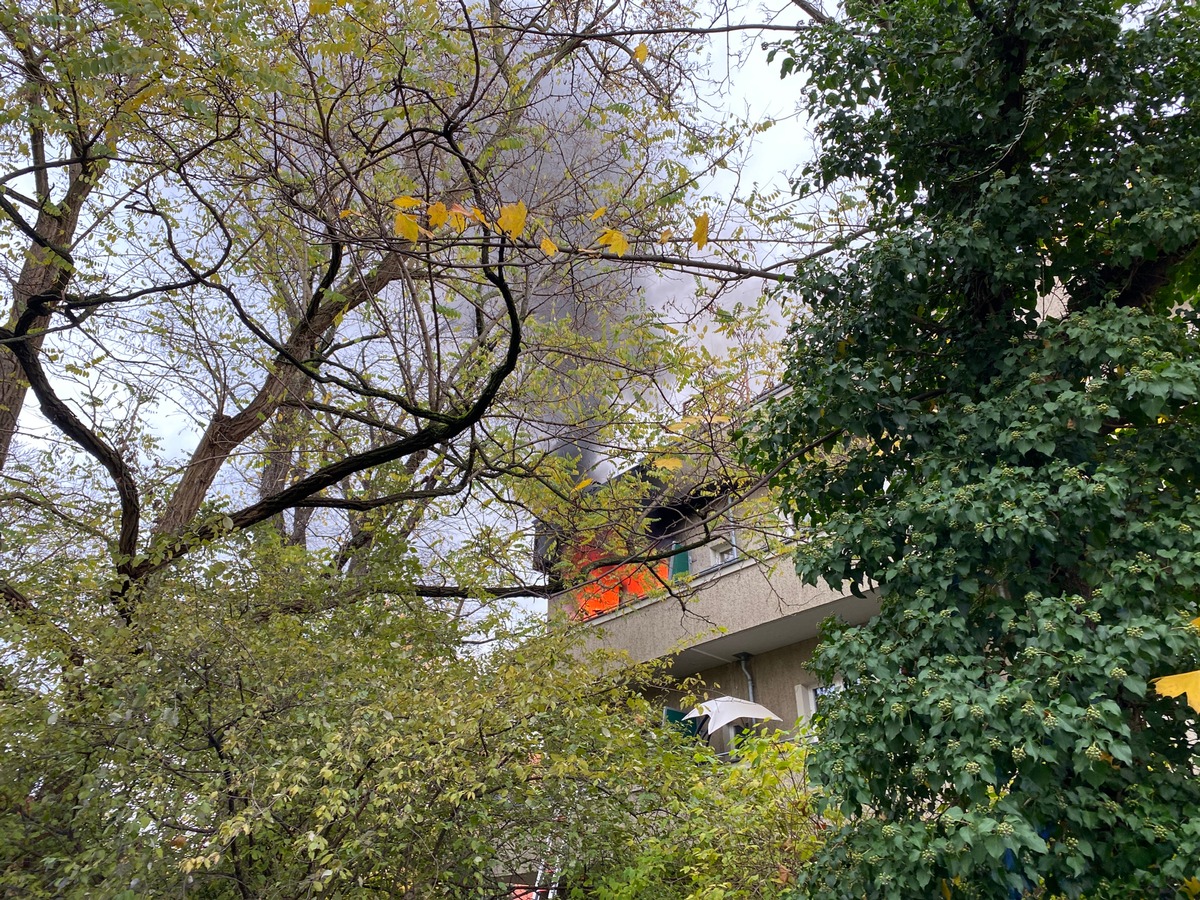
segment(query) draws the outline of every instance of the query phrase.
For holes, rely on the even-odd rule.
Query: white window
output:
[[[730,529],[714,539],[709,546],[713,556],[713,565],[718,566],[730,563],[738,559],[740,554],[736,539],[736,532]]]
[[[815,683],[799,683],[795,687],[796,704],[799,718],[804,722],[809,722],[821,708],[822,699],[841,691],[844,684],[839,676],[830,685],[822,685]]]

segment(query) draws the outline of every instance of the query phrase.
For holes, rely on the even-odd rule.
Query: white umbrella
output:
[[[707,731],[710,734],[730,722],[743,718],[763,720],[781,720],[778,716],[762,705],[746,700],[725,696],[700,703],[693,710],[683,717],[686,720],[708,716]]]

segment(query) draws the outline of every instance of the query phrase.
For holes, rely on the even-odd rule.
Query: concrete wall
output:
[[[748,558],[706,574],[672,596],[636,601],[584,623],[588,646],[623,650],[638,662],[671,657],[671,673],[682,677],[734,663],[739,652],[759,656],[815,638],[821,620],[834,615],[853,623],[865,621],[879,609],[875,600],[855,597],[847,592],[803,585],[795,574],[787,557],[762,562]]]
[[[698,682],[689,692],[703,699],[727,695],[748,699],[750,692],[738,655],[750,653],[747,663],[755,682],[754,699],[781,717],[778,726],[790,730],[805,711],[797,703],[797,686],[817,687],[817,680],[805,666],[815,649],[820,622],[832,616],[854,623],[864,622],[878,611],[877,597],[855,597],[848,592],[802,585],[786,556],[766,561],[743,559],[700,575],[676,595],[639,600],[575,626],[584,631],[587,647],[624,651],[639,662],[668,658],[668,674],[680,679],[693,678]],[[683,709],[682,691],[662,688],[652,692],[663,705]],[[712,743],[719,752],[727,749],[728,732],[714,736]]]
[[[747,663],[755,682],[755,700],[780,716],[782,726],[790,728],[800,715],[796,700],[796,685],[816,686],[818,679],[805,667],[817,643],[815,638],[789,645],[750,658]],[[738,661],[710,668],[697,673],[693,676],[701,683],[693,692],[702,699],[728,695],[748,699],[749,695],[747,680]],[[680,708],[682,691],[664,689],[656,693],[666,705]]]

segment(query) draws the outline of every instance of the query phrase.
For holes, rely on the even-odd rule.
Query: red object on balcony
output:
[[[591,580],[578,588],[575,595],[578,603],[578,618],[587,619],[612,611],[622,604],[644,597],[666,583],[668,576],[666,561],[653,564],[632,563],[619,566],[599,567],[591,572]]]

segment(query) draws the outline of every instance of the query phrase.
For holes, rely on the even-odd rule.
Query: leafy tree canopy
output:
[[[0,896],[39,898],[308,897],[508,898],[513,884],[555,885],[588,896],[631,896],[618,886],[634,882],[648,896],[684,898],[738,872],[728,897],[776,897],[790,880],[778,867],[812,851],[814,816],[801,775],[802,751],[767,740],[735,774],[684,733],[660,724],[660,713],[634,690],[654,673],[626,671],[613,660],[584,659],[567,637],[514,629],[508,611],[493,604],[433,604],[393,585],[397,573],[412,563],[394,552],[390,572],[380,550],[372,574],[348,585],[312,552],[244,539],[224,553],[199,552],[144,594],[138,631],[99,626],[79,638],[81,661],[62,674],[63,659],[51,646],[35,657],[21,620],[0,619],[0,640],[11,647],[19,637],[23,655],[7,654],[0,669],[0,729],[5,753],[0,775]],[[693,856],[687,866],[666,864],[662,850],[686,837]]]
[[[1199,370],[1195,311],[1200,230],[1200,14],[1190,2],[1124,3],[1105,0],[847,3],[842,17],[780,49],[784,72],[803,71],[822,146],[805,184],[858,192],[870,213],[873,236],[798,274],[793,288],[809,310],[793,327],[788,379],[794,391],[774,402],[750,437],[751,452],[765,468],[787,464],[777,482],[795,519],[813,534],[796,558],[803,578],[881,591],[883,612],[861,630],[829,625],[816,662],[826,677],[843,676],[847,687],[824,719],[814,764],[830,804],[848,817],[809,880],[817,896],[1149,896],[1172,891],[1200,872],[1200,789],[1194,708],[1156,693],[1152,680],[1200,665],[1200,632],[1188,623],[1200,613]]]
[[[508,897],[508,878],[604,891],[643,847],[638,883],[652,896],[691,896],[737,859],[747,897],[782,892],[782,842],[756,863],[740,841],[749,804],[773,797],[778,825],[791,813],[779,800],[798,755],[764,751],[763,777],[723,778],[706,753],[660,727],[625,675],[582,663],[567,642],[514,629],[504,598],[547,595],[580,571],[531,572],[534,516],[563,508],[583,534],[602,534],[622,559],[645,550],[646,498],[669,484],[673,470],[643,466],[608,490],[588,490],[588,467],[604,455],[638,467],[649,448],[704,458],[713,445],[714,417],[758,379],[762,322],[718,320],[739,350],[725,358],[693,340],[709,317],[701,307],[729,279],[763,275],[748,238],[781,219],[775,200],[751,196],[721,204],[702,187],[757,127],[709,115],[696,53],[704,37],[691,4],[566,2],[554,4],[239,0],[0,0],[0,571],[0,895],[26,897]],[[711,273],[717,286],[682,305],[646,302],[637,266]],[[685,878],[661,864],[675,834],[696,848]],[[697,396],[686,436],[666,430],[683,412],[660,399]],[[803,254],[824,238],[794,231],[775,250]],[[809,845],[804,811],[778,835]]]
[[[318,2],[288,6],[254,0],[219,7],[184,2],[102,3],[85,0],[48,12],[38,2],[4,4],[0,17],[0,272],[9,288],[0,333],[0,475],[13,520],[61,531],[109,560],[104,573],[115,609],[128,621],[145,580],[204,542],[268,522],[293,544],[339,542],[345,567],[382,526],[403,531],[433,556],[429,524],[442,498],[468,494],[476,510],[505,478],[535,481],[553,491],[582,477],[546,451],[563,443],[626,452],[680,413],[654,410],[652,383],[702,368],[693,342],[676,336],[697,317],[698,303],[647,305],[634,266],[694,266],[723,280],[758,272],[746,240],[770,215],[752,197],[719,220],[714,199],[698,187],[755,132],[749,122],[714,120],[700,102],[702,78],[691,64],[702,37],[690,8],[627,3],[449,7],[430,3]],[[6,589],[21,594],[27,569],[14,563]]]

